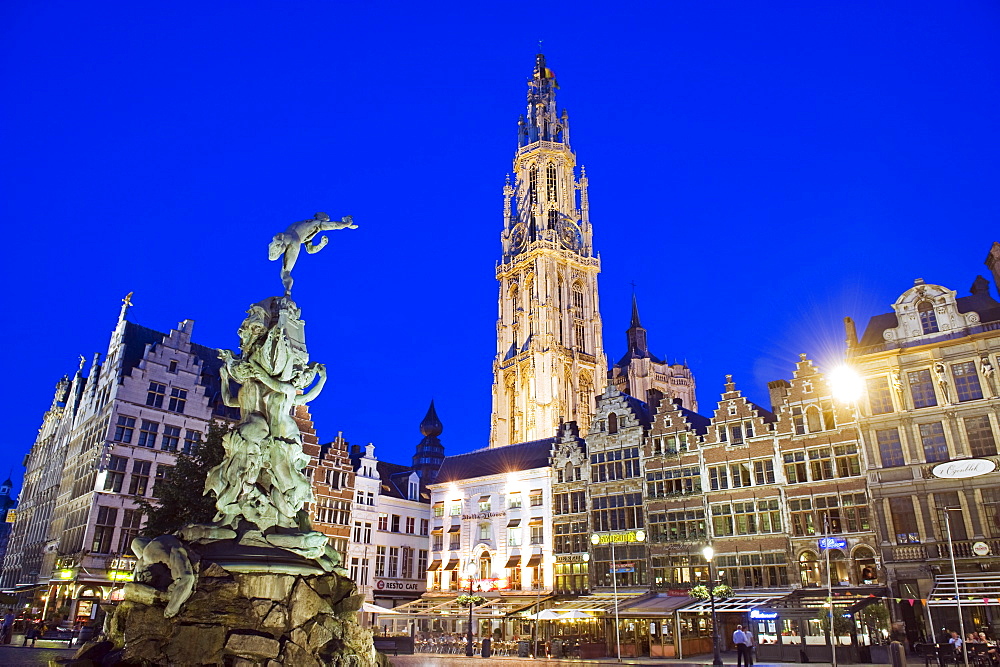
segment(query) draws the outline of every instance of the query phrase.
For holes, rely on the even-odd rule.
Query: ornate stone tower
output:
[[[502,259],[497,268],[499,287],[498,349],[494,367],[493,406],[490,447],[497,447],[554,436],[561,420],[575,420],[584,434],[588,429],[594,406],[594,395],[605,385],[607,369],[603,348],[597,282],[601,262],[594,256],[585,171],[576,179],[576,157],[569,144],[569,121],[565,109],[558,115],[555,101],[556,79],[540,53],[528,89],[527,115],[519,120],[518,147],[513,164],[515,179],[504,186],[504,227],[502,235]]]

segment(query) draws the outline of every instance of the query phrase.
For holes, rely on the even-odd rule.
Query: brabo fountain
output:
[[[305,505],[313,500],[310,482],[301,471],[308,463],[292,410],[318,396],[326,380],[325,366],[309,360],[300,308],[291,300],[292,271],[302,247],[312,255],[328,244],[326,235],[313,242],[321,231],[356,228],[349,216],[337,222],[319,212],[313,218],[295,223],[272,239],[269,248],[270,260],[282,259],[281,276],[285,294],[251,305],[239,330],[240,353],[220,350],[223,397],[228,405],[239,408],[240,421],[224,438],[225,459],[208,474],[205,492],[215,495],[217,514],[211,524],[186,526],[175,535],[136,539],[131,546],[137,557],[134,581],[125,585],[124,599],[107,622],[102,641],[81,648],[76,664],[115,665],[251,665],[308,667],[315,665],[387,666],[389,661],[374,650],[370,631],[359,626],[356,615],[363,601],[324,534],[312,530]],[[230,390],[231,382],[240,386],[235,395]]]

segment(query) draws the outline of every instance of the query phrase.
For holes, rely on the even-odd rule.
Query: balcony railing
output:
[[[949,546],[947,540],[926,544],[913,544],[882,547],[883,557],[887,562],[912,561],[917,561],[949,558]],[[983,558],[973,552],[973,545],[978,542],[984,542],[990,547],[990,554],[1000,554],[1000,538],[988,538],[976,540],[958,540],[953,542],[956,559],[979,559]]]

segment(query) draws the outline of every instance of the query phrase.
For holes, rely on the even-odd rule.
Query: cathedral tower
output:
[[[554,436],[561,420],[577,422],[583,434],[588,430],[596,391],[603,389],[607,373],[598,303],[597,277],[601,266],[593,251],[585,171],[578,180],[575,173],[576,157],[570,148],[568,115],[564,109],[559,115],[555,103],[556,79],[540,53],[528,89],[527,114],[519,120],[518,146],[513,163],[515,179],[504,186],[502,258],[496,269],[499,288],[498,348],[494,368],[493,405],[490,446],[497,447]]]

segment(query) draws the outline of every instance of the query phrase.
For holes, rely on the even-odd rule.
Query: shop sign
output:
[[[481,512],[473,514],[460,515],[462,520],[476,520],[489,519],[499,517],[505,517],[508,513],[505,511],[489,512]]]
[[[966,459],[938,464],[932,469],[931,473],[934,477],[949,479],[961,479],[975,477],[993,472],[996,468],[996,464],[992,461],[987,459]]]
[[[634,562],[625,562],[621,563],[612,563],[611,572],[614,573],[633,573],[635,570],[635,566]]]
[[[564,554],[556,556],[556,563],[577,563],[589,561],[589,554]]]
[[[596,541],[592,540],[593,544],[625,543],[638,542],[645,542],[646,535],[645,530],[637,530],[618,533],[595,533]]]
[[[509,581],[507,578],[477,578],[472,581],[474,591],[493,591],[506,590],[510,588]],[[470,582],[469,578],[463,578],[459,580],[459,589],[468,591]]]
[[[375,588],[380,591],[422,591],[424,587],[423,582],[400,581],[381,579],[375,579]]]
[[[972,545],[972,550],[975,555],[980,556],[986,556],[990,554],[990,548],[988,544],[979,540]]]
[[[134,569],[136,561],[135,557],[118,557],[111,560],[110,570],[131,571]]]
[[[846,538],[828,537],[819,538],[818,545],[820,550],[831,549],[836,549],[843,550],[847,549],[848,544]]]
[[[15,523],[16,515],[16,509],[9,509],[6,514],[5,523]]]
[[[122,570],[113,570],[108,572],[109,580],[116,581],[124,581],[129,582],[133,580],[134,574],[131,570],[124,571]]]
[[[772,620],[778,618],[778,612],[765,609],[751,609],[750,614],[750,619],[755,620]]]

